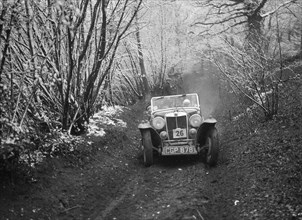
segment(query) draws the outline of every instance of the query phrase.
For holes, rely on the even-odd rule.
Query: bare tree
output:
[[[271,1],[267,0],[260,0],[262,1],[254,0],[247,1],[243,0],[228,0],[224,1],[214,0],[204,1],[198,0],[198,6],[203,8],[204,11],[207,11],[205,15],[200,16],[193,25],[200,25],[207,26],[214,29],[215,34],[220,33],[226,32],[231,30],[236,32],[239,33],[246,30],[245,36],[249,43],[246,45],[252,45],[256,47],[260,48],[259,42],[263,42],[262,38],[263,24],[265,18],[273,14],[282,8],[287,6],[296,4],[296,0],[281,1],[277,6],[264,13],[265,7]],[[208,28],[203,31],[205,33],[210,33]],[[216,30],[217,25],[221,26]],[[237,31],[233,29],[237,27]]]
[[[126,34],[140,6],[142,1],[129,0],[110,2],[105,0],[89,1],[84,0],[70,1],[59,1],[55,2],[49,1],[21,1],[17,0],[13,3],[5,0],[0,13],[1,48],[0,69],[5,75],[3,79],[6,85],[10,87],[11,93],[11,104],[13,112],[12,117],[21,128],[24,121],[28,121],[27,114],[36,119],[47,120],[51,117],[54,121],[60,118],[62,128],[71,131],[71,128],[82,125],[93,112],[94,105],[105,78],[110,73],[116,51],[122,39]],[[45,112],[52,112],[50,115]],[[108,36],[109,30],[111,34]]]

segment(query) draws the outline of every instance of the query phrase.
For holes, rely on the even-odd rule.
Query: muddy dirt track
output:
[[[188,158],[168,158],[164,160],[157,160],[156,165],[149,168],[139,167],[133,170],[135,172],[130,175],[126,184],[122,188],[120,193],[116,194],[105,210],[98,211],[91,217],[94,219],[200,219],[201,212],[203,212],[203,205],[209,202],[208,197],[203,194],[206,182],[205,179],[208,172],[204,169],[204,165]]]
[[[118,191],[112,194],[108,200],[106,206],[96,206],[93,210],[93,214],[89,216],[92,219],[139,219],[143,220],[154,219],[160,219],[164,220],[173,219],[239,219],[235,209],[233,206],[237,205],[233,185],[236,180],[229,182],[229,179],[224,177],[226,170],[222,162],[215,168],[206,167],[202,160],[197,157],[156,157],[154,165],[148,168],[143,166],[142,156],[140,156],[127,164],[129,174],[123,178],[123,183]]]

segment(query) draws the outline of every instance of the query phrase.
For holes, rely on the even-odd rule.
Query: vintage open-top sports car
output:
[[[147,107],[151,118],[149,121],[140,123],[138,127],[142,136],[142,144],[145,166],[151,166],[153,162],[154,151],[157,151],[161,156],[180,155],[196,155],[205,156],[207,163],[212,166],[217,164],[219,149],[218,133],[215,126],[217,122],[214,118],[210,117],[206,119],[203,118],[200,108],[199,99],[196,93],[187,94],[153,97],[151,99],[151,105]]]

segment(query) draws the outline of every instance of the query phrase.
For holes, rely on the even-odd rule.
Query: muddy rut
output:
[[[203,219],[202,214],[204,211],[204,205],[210,199],[203,195],[202,191],[204,191],[205,185],[205,179],[208,172],[202,163],[196,158],[173,158],[169,158],[159,158],[151,168],[146,168],[141,165],[133,170],[133,172],[127,179],[127,184],[121,188],[120,192],[112,198],[107,207],[103,210],[96,210],[91,217],[91,219],[140,219],[144,220],[151,219]]]

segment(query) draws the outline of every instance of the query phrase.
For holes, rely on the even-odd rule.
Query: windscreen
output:
[[[151,106],[153,110],[153,111],[162,109],[166,109],[178,107],[198,107],[199,105],[198,98],[197,94],[187,94],[185,95],[165,96],[157,97],[153,97],[151,100]]]

